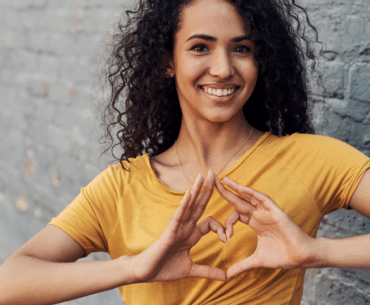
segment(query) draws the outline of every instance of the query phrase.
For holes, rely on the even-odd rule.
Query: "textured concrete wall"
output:
[[[0,164],[0,263],[41,229],[71,201],[85,185],[107,166],[105,159],[98,160],[99,153],[97,123],[94,110],[97,76],[99,62],[98,55],[103,52],[99,47],[110,35],[121,11],[120,6],[136,2],[132,0],[85,0],[81,1],[63,0],[1,0],[0,8]],[[321,40],[328,45],[322,64],[327,80],[328,97],[324,105],[319,88],[315,97],[314,110],[314,120],[318,132],[344,140],[369,155],[370,147],[370,0],[306,0],[302,3],[307,7],[313,23],[318,27]],[[366,270],[332,269],[308,270],[302,304],[370,304],[370,272]],[[370,221],[354,212],[338,211],[325,218],[318,234],[335,238],[370,233]],[[67,304],[120,304],[118,290],[107,292],[73,301]],[[94,254],[89,259],[105,259],[108,257]]]
[[[1,27],[0,44],[0,180],[0,263],[46,225],[52,217],[57,215],[78,195],[80,188],[86,185],[108,165],[102,160],[98,160],[100,152],[98,141],[97,122],[94,107],[96,100],[94,87],[97,83],[98,59],[104,41],[110,37],[110,33],[122,10],[117,8],[128,2],[117,0],[102,1],[94,0],[77,1],[71,0],[0,0],[0,23]],[[119,304],[120,297],[118,289],[71,302],[70,304],[87,304],[91,305],[112,304]],[[89,259],[110,258],[103,255],[91,255]]]
[[[306,0],[301,2],[308,7],[310,17],[313,24],[318,27],[320,39],[327,45],[321,65],[326,77],[327,99],[324,105],[318,89],[314,106],[314,121],[318,132],[343,140],[370,156],[370,0]],[[308,270],[306,275],[304,295],[302,305],[370,304],[370,270],[362,269],[344,269],[326,268]],[[356,212],[341,210],[324,217],[317,236],[325,236],[331,238],[341,238],[370,233],[370,221]]]

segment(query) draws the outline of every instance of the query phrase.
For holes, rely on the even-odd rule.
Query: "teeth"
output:
[[[209,89],[204,89],[208,94],[218,96],[220,97],[225,96],[232,94],[235,90],[236,89],[213,89],[207,88]]]

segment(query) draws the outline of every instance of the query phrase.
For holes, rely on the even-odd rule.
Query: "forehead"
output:
[[[228,34],[237,36],[244,34],[250,29],[246,28],[246,23],[239,14],[234,6],[230,3],[224,0],[195,0],[190,5],[185,7],[181,16],[181,24],[179,32],[177,34],[178,38],[185,36],[196,34],[207,34],[217,36],[216,34],[222,35],[223,34]]]

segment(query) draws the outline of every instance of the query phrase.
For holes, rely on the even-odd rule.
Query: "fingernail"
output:
[[[228,177],[224,176],[226,177],[223,178],[224,182],[235,183],[233,180]]]
[[[210,179],[213,175],[214,177],[214,174],[211,170],[210,168],[207,175],[207,179]]]
[[[203,177],[200,172],[197,177],[195,182],[199,182],[199,179],[200,181]]]

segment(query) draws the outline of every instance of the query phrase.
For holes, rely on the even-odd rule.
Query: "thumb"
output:
[[[226,272],[218,268],[204,265],[193,264],[193,265],[188,277],[190,278],[193,277],[198,277],[203,278],[220,281],[227,281],[227,277]]]
[[[232,237],[233,233],[233,228],[236,223],[240,220],[240,214],[238,211],[234,209],[230,215],[227,218],[225,222],[226,234],[227,240],[228,240]]]
[[[247,271],[263,267],[261,263],[255,255],[253,253],[253,255],[236,263],[230,267],[227,271],[227,279],[231,279],[230,278]]]
[[[208,216],[197,224],[197,228],[198,228],[202,236],[203,236],[207,234],[211,231],[218,234],[219,239],[223,242],[227,243],[227,238],[225,233],[225,229],[223,225],[212,217]]]

